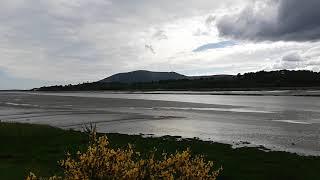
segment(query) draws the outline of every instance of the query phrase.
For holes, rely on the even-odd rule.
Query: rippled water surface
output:
[[[103,92],[85,92],[51,93],[5,92],[0,92],[0,120],[5,121],[26,122],[30,123],[47,124],[63,128],[69,128],[80,129],[85,122],[96,122],[100,132],[115,132],[131,134],[177,135],[185,137],[199,137],[203,139],[241,145],[241,142],[248,142],[253,146],[262,145],[273,150],[281,150],[312,155],[320,155],[320,97],[312,96],[290,96],[282,92],[267,92],[260,96],[246,93],[239,94],[226,92],[233,95],[220,95],[210,92],[151,92],[147,93]],[[293,94],[302,92],[289,92]],[[319,93],[317,90],[311,93]]]

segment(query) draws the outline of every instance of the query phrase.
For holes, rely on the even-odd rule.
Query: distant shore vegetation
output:
[[[195,78],[190,78],[175,80],[164,80],[152,82],[138,83],[132,83],[110,82],[109,83],[101,82],[84,83],[75,85],[55,86],[44,87],[32,89],[36,91],[88,91],[111,90],[186,90],[206,90],[210,89],[217,90],[234,90],[241,89],[239,90],[262,89],[287,89],[307,87],[320,87],[320,73],[306,70],[293,71],[287,70],[280,70],[278,71],[263,71],[247,73],[235,75],[228,75],[210,76]]]

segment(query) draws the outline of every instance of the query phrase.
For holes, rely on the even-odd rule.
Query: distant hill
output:
[[[172,72],[161,72],[137,71],[126,73],[122,73],[114,75],[100,81],[89,83],[84,83],[75,85],[57,86],[43,87],[33,90],[44,91],[80,91],[103,90],[234,90],[267,89],[294,89],[308,87],[315,87],[320,88],[320,72],[315,72],[303,70],[297,71],[281,70],[279,71],[272,71],[268,72],[264,71],[233,75],[194,76],[186,76]]]
[[[187,79],[188,77],[177,73],[175,72],[155,72],[143,70],[137,70],[139,71],[135,71],[124,73],[119,73],[111,76],[97,82],[104,83],[116,83],[114,82],[121,83],[130,83],[128,84],[135,83],[156,82],[158,81],[165,80],[172,80]]]

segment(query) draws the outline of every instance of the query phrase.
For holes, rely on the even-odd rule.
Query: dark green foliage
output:
[[[63,158],[67,151],[74,152],[80,148],[86,146],[88,138],[86,135],[75,131],[65,131],[60,129],[47,126],[26,124],[10,123],[0,123],[0,140],[1,144],[0,149],[0,180],[22,179],[31,171],[40,175],[50,175],[59,173],[60,169],[57,165],[57,161]]]

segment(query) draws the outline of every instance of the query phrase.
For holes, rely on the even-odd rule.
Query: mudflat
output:
[[[186,137],[197,137],[201,139],[226,143],[236,146],[263,146],[271,150],[288,151],[308,155],[320,155],[320,97],[274,96],[220,95],[175,93],[157,94],[133,93],[118,92],[114,93],[108,92],[56,93],[5,92],[0,92],[0,119],[6,122],[10,121],[17,122],[52,125],[59,128],[80,130],[85,123],[93,122],[97,124],[98,131],[106,133],[147,134],[156,136],[171,135]]]

